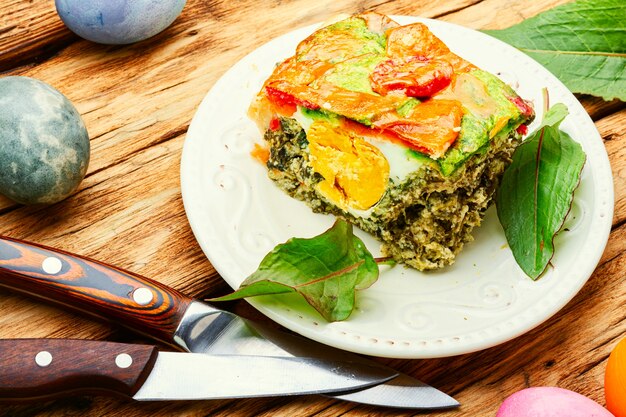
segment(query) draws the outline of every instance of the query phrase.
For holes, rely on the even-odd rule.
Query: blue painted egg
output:
[[[11,76],[0,78],[0,193],[22,204],[50,204],[62,200],[75,190],[84,177],[89,163],[90,146],[88,133],[78,111],[64,95],[44,82],[26,77]]]
[[[144,40],[157,34],[169,26],[181,12],[187,0],[55,0],[57,12],[68,28],[81,37],[94,42],[105,44],[127,44]]]

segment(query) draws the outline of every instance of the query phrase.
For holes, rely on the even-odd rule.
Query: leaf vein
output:
[[[549,54],[575,55],[586,55],[605,56],[609,57],[610,56],[622,58],[626,58],[626,53],[605,52],[601,51],[568,51],[552,49],[540,49],[522,48],[518,48],[522,51],[526,53]]]

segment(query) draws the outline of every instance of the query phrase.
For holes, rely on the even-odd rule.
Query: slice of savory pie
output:
[[[420,270],[434,269],[452,263],[465,242],[471,240],[471,230],[480,223],[514,151],[534,114],[531,106],[500,80],[456,55],[422,23],[403,26],[380,14],[366,13],[353,16],[318,30],[299,44],[294,55],[278,65],[252,103],[248,113],[264,133],[265,147],[258,147],[253,153],[267,164],[270,178],[288,194],[307,203],[314,211],[331,213],[343,218],[381,239],[383,253]]]

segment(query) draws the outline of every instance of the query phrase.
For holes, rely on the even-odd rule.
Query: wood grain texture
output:
[[[504,28],[567,0],[450,0],[413,1],[407,0],[269,0],[265,1],[189,0],[180,17],[165,31],[150,39],[128,46],[102,46],[79,39],[64,28],[55,13],[53,1],[6,0],[0,8],[0,69],[7,75],[26,75],[45,81],[63,92],[77,107],[85,121],[91,139],[92,159],[86,178],[73,196],[50,207],[23,207],[0,196],[0,234],[36,242],[94,258],[167,284],[192,297],[222,295],[229,289],[199,249],[185,217],[179,185],[180,156],[187,128],[200,101],[220,76],[238,60],[267,41],[296,28],[326,20],[337,13],[351,13],[371,9],[390,14],[434,17],[473,28]],[[603,374],[609,352],[626,333],[626,160],[624,152],[625,104],[580,96],[581,102],[592,116],[606,144],[612,166],[616,200],[613,229],[602,260],[587,284],[563,310],[539,327],[507,343],[480,352],[448,358],[425,360],[376,359],[453,395],[463,404],[459,410],[432,414],[436,416],[493,416],[505,397],[527,386],[555,385],[577,391],[603,404]],[[82,397],[35,404],[0,407],[0,416],[141,416],[164,415],[193,416],[338,416],[407,416],[415,413],[363,406],[316,396],[290,398],[258,399],[181,403],[138,404],[97,397]],[[89,320],[0,289],[0,338],[31,337],[67,337],[124,341],[147,341],[120,328]],[[265,319],[243,302],[231,305],[238,312],[259,321]]]
[[[4,0],[2,7],[2,12],[0,16],[0,72],[14,68],[19,65],[34,65],[44,60],[78,39],[63,23],[54,11],[54,6],[52,1],[42,7],[33,7],[32,2],[17,0]]]

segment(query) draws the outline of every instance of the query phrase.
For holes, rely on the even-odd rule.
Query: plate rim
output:
[[[552,303],[541,317],[518,326],[504,336],[497,336],[465,343],[461,346],[430,347],[416,350],[385,347],[384,345],[370,346],[357,343],[338,343],[335,336],[320,332],[312,332],[292,321],[286,320],[284,316],[265,306],[262,301],[251,299],[246,300],[264,315],[289,329],[322,343],[359,353],[386,357],[420,359],[442,357],[464,354],[492,347],[513,339],[535,328],[559,312],[581,289],[595,270],[607,243],[611,228],[614,206],[614,192],[612,182],[612,175],[608,155],[595,125],[580,103],[560,81],[534,60],[507,44],[481,32],[452,23],[438,20],[411,16],[390,15],[391,18],[402,24],[415,21],[447,27],[453,30],[470,31],[479,34],[494,42],[514,50],[546,71],[551,82],[565,90],[573,100],[574,108],[569,107],[570,113],[586,118],[585,122],[592,125],[597,135],[587,140],[595,151],[594,158],[603,159],[597,163],[605,171],[601,173],[593,172],[602,178],[611,182],[610,187],[602,190],[604,201],[604,219],[601,230],[596,230],[596,240],[601,241],[589,261],[585,263],[586,269],[580,274],[586,277],[577,281],[578,285],[572,286]],[[201,111],[206,107],[212,92],[230,70],[252,58],[258,50],[270,44],[279,42],[302,32],[311,32],[319,27],[319,23],[295,29],[277,37],[257,48],[239,60],[222,75],[209,90],[198,107],[190,124],[183,146],[180,170],[181,191],[186,215],[196,240],[217,272],[232,286],[226,277],[224,269],[215,258],[214,251],[205,241],[199,228],[199,223],[194,221],[194,215],[191,203],[193,192],[189,178],[195,174],[190,164],[194,156],[191,144],[195,137]],[[598,139],[603,148],[599,152],[597,143]]]

